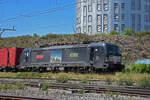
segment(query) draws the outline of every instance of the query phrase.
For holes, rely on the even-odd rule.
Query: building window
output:
[[[140,9],[141,11],[141,0],[137,0],[138,5],[137,3],[138,7],[137,5],[139,11]]]
[[[119,10],[118,3],[114,3],[114,19],[117,20],[119,19]]]
[[[137,24],[138,22],[137,29],[139,31],[141,31],[141,15],[138,15],[138,17]]]
[[[148,31],[150,30],[150,25],[145,25],[144,28],[147,32]]]
[[[108,31],[108,14],[104,14],[103,17],[103,27],[104,33],[107,33]]]
[[[86,33],[86,26],[83,26],[83,33]]]
[[[144,15],[144,22],[147,22],[147,15]]]
[[[81,5],[81,0],[77,0],[77,6],[80,7]]]
[[[148,16],[148,21],[150,24],[150,13]]]
[[[108,24],[108,14],[104,14],[103,18],[104,24]]]
[[[84,6],[83,9],[83,16],[87,16],[87,6]]]
[[[90,24],[88,27],[88,33],[91,34],[92,32],[92,26]]]
[[[125,14],[122,14],[121,17],[122,20],[125,20]]]
[[[78,27],[77,29],[77,33],[81,33],[81,27]]]
[[[88,11],[91,12],[92,12],[92,0],[88,0]]]
[[[125,31],[125,24],[121,24],[121,31]]]
[[[101,4],[97,4],[97,10],[100,11],[102,10]]]
[[[80,24],[81,22],[81,18],[79,17],[77,17],[77,24]]]
[[[135,0],[131,0],[131,9],[134,10],[135,10]]]
[[[88,5],[88,11],[91,12],[92,12],[92,5]]]
[[[108,10],[109,6],[109,0],[104,0],[104,2],[103,6],[105,11]]]
[[[119,29],[119,28],[118,24],[114,24],[114,30],[118,31]]]
[[[131,14],[131,28],[135,30],[135,14]]]
[[[88,18],[88,22],[92,22],[92,15],[89,15]]]
[[[101,25],[102,21],[102,15],[97,15],[97,25]]]
[[[98,15],[97,16],[97,32],[102,32],[102,15],[100,14]]]
[[[97,25],[97,32],[101,32],[101,25]]]
[[[83,18],[83,24],[86,25],[87,19],[87,17],[85,15]]]
[[[150,23],[150,15],[149,14],[145,14],[144,17],[144,22],[149,23]]]
[[[86,0],[82,0],[86,3],[88,1]]]
[[[108,25],[104,25],[103,27],[104,33],[108,33]]]
[[[102,4],[101,0],[97,0],[97,10],[100,11],[102,10]]]
[[[145,4],[147,5],[144,6],[144,11],[146,12],[150,12],[150,5]]]
[[[124,9],[125,9],[125,3],[121,3],[121,8]]]

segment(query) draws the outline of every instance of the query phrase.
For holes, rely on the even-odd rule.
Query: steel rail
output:
[[[89,92],[100,93],[105,93],[110,92],[115,93],[119,93],[123,95],[137,96],[146,97],[150,98],[150,89],[148,88],[136,88],[124,87],[108,86],[98,86],[94,85],[96,86],[90,85],[85,85],[69,84],[60,84],[56,83],[58,84],[52,84],[51,83],[50,88],[59,89],[57,88],[62,89],[79,89],[88,90]]]
[[[0,79],[27,79],[25,80],[29,79],[29,80],[33,79],[34,81],[34,79],[41,80],[56,80],[57,78],[46,77],[36,78],[25,78],[11,77],[0,77]],[[102,79],[89,79],[86,81],[105,81]],[[82,79],[68,79],[71,81],[82,81]]]
[[[54,81],[58,79],[56,78],[25,78],[11,77],[0,77],[0,79],[15,79],[20,80],[18,79],[22,80],[41,80],[39,81],[44,80],[48,80],[52,81],[50,80]],[[125,88],[138,89],[149,89],[150,91],[150,87],[141,87],[127,86],[118,86],[121,87]],[[105,82],[105,80],[94,79],[90,79],[86,81],[93,82]],[[80,79],[69,79],[69,81],[83,81]],[[1,80],[0,82],[1,84]],[[33,81],[32,83],[34,83]],[[35,83],[37,83],[36,81]],[[3,82],[3,81],[2,80],[2,82]],[[9,82],[9,81],[8,80],[8,82]],[[16,82],[17,82],[17,81],[16,80]],[[26,82],[27,81],[25,81],[25,82]]]
[[[44,99],[42,98],[36,98],[30,97],[16,96],[2,95],[0,95],[0,99],[3,100],[57,100],[53,98]]]

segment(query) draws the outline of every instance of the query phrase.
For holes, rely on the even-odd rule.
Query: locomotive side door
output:
[[[25,64],[26,65],[30,63],[30,54],[29,50],[24,50],[21,57],[21,62],[20,62],[23,66]]]
[[[105,52],[103,47],[94,47],[93,55],[94,53],[93,58],[93,64],[95,68],[103,68],[103,66],[105,58]]]

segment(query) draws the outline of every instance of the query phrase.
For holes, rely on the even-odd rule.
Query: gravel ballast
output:
[[[49,89],[48,91],[44,91],[37,89],[39,88],[34,88],[28,87],[27,89],[23,90],[0,90],[0,95],[18,96],[32,97],[37,98],[55,98],[57,100],[149,100],[150,98],[134,97],[126,96],[122,96],[116,93],[116,94],[109,93],[105,94],[88,93],[72,93],[69,91],[54,89]]]

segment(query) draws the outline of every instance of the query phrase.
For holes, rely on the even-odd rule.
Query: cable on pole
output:
[[[12,29],[8,28],[0,28],[0,32],[1,30],[0,34],[0,38],[2,38],[2,34],[6,31],[16,31],[15,26],[14,28],[14,25]]]

